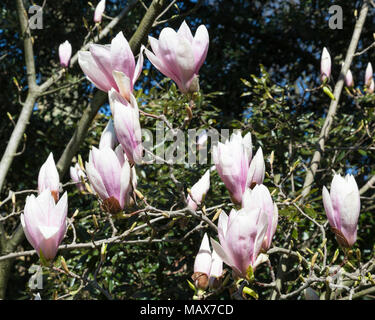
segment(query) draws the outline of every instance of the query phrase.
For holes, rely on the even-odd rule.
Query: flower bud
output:
[[[366,69],[365,76],[365,85],[366,87],[370,87],[372,79],[373,79],[373,71],[372,64],[369,62]]]
[[[71,179],[75,182],[77,187],[81,192],[87,190],[82,182],[82,178],[84,180],[86,179],[86,175],[81,168],[77,162],[74,167],[70,167],[70,175]]]
[[[95,9],[94,15],[94,19],[93,19],[95,23],[100,23],[102,20],[102,16],[105,10],[105,6],[106,2],[105,0],[101,0],[97,5]]]
[[[217,288],[220,286],[223,270],[223,262],[219,256],[215,252],[211,252],[211,251],[207,234],[205,233],[198,253],[195,260],[194,265],[194,273],[192,277],[196,288],[202,290],[206,290],[209,285],[211,289],[212,288]]]
[[[72,52],[72,47],[68,40],[67,39],[64,43],[60,44],[59,49],[59,53],[60,65],[63,67],[68,68]]]
[[[322,52],[321,59],[321,80],[322,82],[326,82],[329,78],[331,74],[331,58],[329,53],[327,49],[324,47]]]
[[[350,68],[347,73],[345,78],[345,82],[347,87],[350,88],[354,87],[354,83],[352,74]]]
[[[332,181],[330,194],[325,186],[323,189],[323,204],[332,230],[335,234],[337,240],[342,247],[351,247],[355,243],[357,236],[357,227],[360,210],[360,196],[357,184],[353,176],[349,174],[344,178],[340,175],[336,174]]]
[[[190,193],[187,198],[187,202],[189,207],[193,210],[197,210],[198,204],[199,206],[202,202],[210,187],[210,170],[207,170],[205,173],[193,187],[191,188]]]
[[[114,127],[117,138],[122,147],[125,152],[127,157],[132,164],[138,164],[142,163],[143,151],[141,126],[140,126],[138,106],[135,97],[131,94],[130,103],[126,100],[121,98],[121,97],[117,92],[112,89],[109,94],[110,104],[114,120]]]
[[[49,190],[53,196],[56,202],[58,201],[59,197],[59,176],[54,160],[53,155],[54,154],[50,153],[46,161],[42,166],[40,169],[38,177],[38,189],[39,193],[41,193],[45,190]]]

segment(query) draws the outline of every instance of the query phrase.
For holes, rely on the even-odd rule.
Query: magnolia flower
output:
[[[90,44],[90,51],[78,51],[78,60],[82,70],[90,81],[99,89],[106,92],[110,91],[112,87],[123,96],[126,100],[130,101],[130,96],[133,90],[133,86],[142,71],[143,63],[143,54],[144,46],[141,47],[140,54],[136,65],[135,63],[135,59],[128,42],[125,38],[122,32],[119,32],[109,45]]]
[[[203,24],[199,26],[194,37],[185,21],[184,21],[177,32],[168,27],[162,30],[158,40],[149,35],[149,41],[153,52],[146,49],[145,53],[151,62],[161,73],[175,81],[181,92],[184,93],[198,91],[199,89],[198,73],[206,58],[209,44],[209,37],[207,29]]]
[[[260,214],[260,208],[249,211],[245,208],[238,211],[232,209],[229,217],[223,212],[220,214],[218,224],[218,233],[220,244],[213,239],[211,241],[213,248],[224,262],[231,267],[237,277],[247,278],[247,272],[250,265],[254,271],[260,263],[264,262],[265,255],[259,255],[267,231],[268,223],[268,217],[264,214]]]
[[[329,53],[327,49],[324,47],[322,52],[321,59],[321,81],[324,82],[328,80],[331,74],[331,58]]]
[[[71,57],[72,51],[72,47],[68,40],[67,39],[64,43],[60,44],[59,49],[59,54],[60,64],[61,66],[66,68],[69,66],[69,62]]]
[[[216,166],[217,171],[229,192],[232,200],[236,204],[241,204],[242,200],[242,196],[245,191],[246,187],[254,187],[254,185],[263,183],[265,167],[262,150],[260,147],[252,160],[252,144],[250,132],[243,137],[242,137],[240,132],[232,134],[230,140],[227,140],[224,144],[219,142],[218,145],[213,147],[213,160]]]
[[[207,289],[208,285],[208,277],[210,272],[211,266],[211,251],[208,238],[206,233],[205,233],[198,253],[195,260],[194,265],[194,273],[192,277],[194,281],[196,287],[203,290]]]
[[[88,178],[93,188],[103,201],[103,209],[113,214],[120,212],[130,201],[130,194],[132,191],[132,172],[128,161],[124,157],[124,155],[121,149],[114,151],[108,147],[100,149],[93,147],[89,155],[89,162],[86,162],[86,170]]]
[[[349,87],[349,88],[354,87],[354,83],[352,74],[350,69],[349,69],[346,75],[345,80],[346,86]]]
[[[372,64],[369,62],[366,69],[365,76],[365,84],[368,88],[370,85],[370,83],[373,78],[373,71]]]
[[[203,176],[199,179],[197,183],[195,183],[191,189],[191,191],[187,198],[187,202],[189,207],[193,210],[197,210],[198,204],[199,206],[202,202],[210,187],[210,170],[207,170]]]
[[[205,233],[203,238],[201,244],[200,248],[195,260],[194,265],[194,273],[192,278],[197,289],[206,290],[208,286],[216,288],[220,284],[219,282],[222,275],[223,269],[223,262],[219,256],[215,252],[211,252],[211,251],[207,234]]]
[[[99,144],[99,149],[101,149],[105,147],[108,147],[112,149],[118,144],[118,141],[115,133],[114,124],[112,119],[110,119],[107,125],[102,133]]]
[[[262,250],[267,251],[270,247],[271,243],[277,227],[278,219],[278,210],[276,204],[272,200],[269,190],[262,184],[260,185],[256,185],[253,190],[247,188],[244,193],[242,201],[242,205],[246,210],[246,211],[250,212],[258,208],[260,209],[260,214],[266,215],[268,220],[268,226],[266,234],[262,246]]]
[[[105,0],[101,0],[97,5],[95,9],[94,18],[94,22],[96,23],[100,23],[102,19],[102,16],[105,10],[105,6],[106,2]]]
[[[86,190],[85,186],[82,182],[82,178],[84,180],[86,179],[86,175],[77,162],[74,167],[70,167],[70,175],[71,179],[75,182],[77,187],[81,192]]]
[[[53,155],[54,154],[50,153],[46,161],[42,166],[40,169],[38,177],[38,189],[39,193],[41,193],[45,190],[49,190],[53,196],[56,202],[58,201],[59,197],[59,176],[54,160]]]
[[[368,93],[370,93],[370,94],[374,92],[375,85],[374,84],[373,75],[373,71],[372,64],[369,62],[366,69],[365,76],[365,85]]]
[[[119,95],[116,91],[112,89],[109,94],[109,99],[114,121],[114,127],[117,138],[131,163],[141,163],[143,155],[142,136],[141,128],[139,120],[139,112],[137,103],[133,95],[130,96],[130,103]]]
[[[66,229],[66,219],[68,207],[67,196],[66,191],[57,204],[49,191],[45,189],[37,198],[33,195],[27,197],[24,212],[21,216],[21,223],[26,237],[29,242],[37,252],[39,256],[41,251],[45,260],[53,260],[56,255],[58,248],[64,237]]]
[[[335,234],[337,240],[342,247],[351,247],[355,243],[357,235],[357,227],[360,210],[360,196],[357,184],[353,176],[349,174],[344,178],[340,175],[336,174],[332,180],[330,194],[325,186],[323,189],[323,204],[332,230]]]

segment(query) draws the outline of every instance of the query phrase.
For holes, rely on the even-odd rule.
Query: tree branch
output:
[[[336,114],[344,82],[345,77],[348,71],[355,53],[369,8],[369,4],[367,0],[365,0],[362,6],[359,17],[356,23],[349,47],[337,82],[334,89],[334,94],[335,100],[331,100],[328,112],[319,136],[317,147],[312,159],[310,168],[306,176],[303,187],[302,194],[302,200],[309,194],[324,150],[325,144],[329,136],[329,132]]]
[[[97,91],[92,101],[83,114],[72,137],[64,150],[62,155],[56,164],[61,177],[63,177],[69,168],[72,159],[78,150],[84,139],[91,123],[100,108],[107,100],[107,94],[101,91]],[[141,21],[136,31],[130,40],[129,44],[133,52],[134,53],[138,52],[143,41],[146,37],[152,27],[154,21],[161,11],[164,5],[164,0],[154,0]]]

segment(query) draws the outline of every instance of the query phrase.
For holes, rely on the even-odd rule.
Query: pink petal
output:
[[[111,51],[111,46],[107,45],[91,44],[90,47],[90,51],[92,56],[100,70],[105,76],[109,84],[109,86],[115,88],[118,92],[118,88],[115,81],[114,80],[112,74]]]
[[[78,61],[81,68],[87,77],[89,81],[93,83],[97,88],[105,92],[109,91],[112,87],[113,83],[116,84],[112,78],[108,78],[107,73],[101,69],[93,58],[91,53],[87,51],[78,51]],[[117,90],[117,85],[116,88]]]
[[[125,38],[122,32],[119,32],[113,40],[112,40],[110,48],[110,53],[111,69],[114,71],[118,71],[124,73],[129,79],[133,79],[135,67],[135,59],[128,42]]]
[[[203,64],[206,58],[208,50],[209,44],[209,37],[208,32],[205,26],[204,25],[200,25],[197,30],[193,40],[192,45],[194,53],[195,63],[195,73],[198,74],[199,70]]]

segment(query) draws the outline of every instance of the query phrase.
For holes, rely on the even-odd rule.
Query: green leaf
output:
[[[292,233],[292,237],[294,240],[298,240],[298,230],[297,229],[293,229]]]
[[[195,293],[196,291],[196,289],[193,283],[191,283],[188,279],[187,281],[189,286]]]
[[[332,99],[330,100],[335,100],[335,98],[333,94],[330,89],[326,86],[323,87],[323,92],[328,96]]]
[[[253,290],[250,288],[245,286],[243,289],[243,292],[249,295],[255,299],[258,299],[259,297],[257,293]]]
[[[246,272],[246,277],[248,281],[254,281],[254,271],[252,266],[250,265],[252,264],[250,264],[247,269]]]

